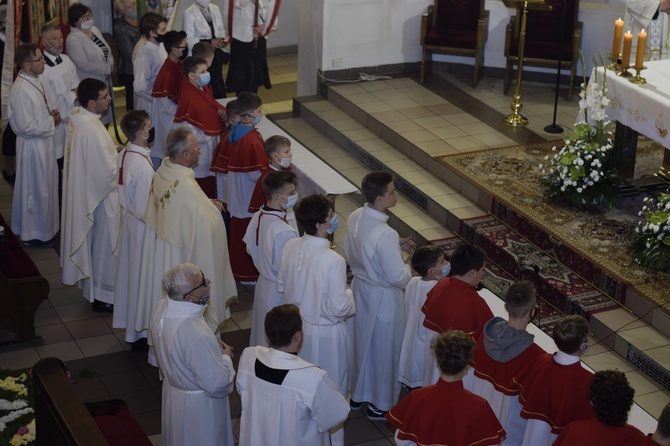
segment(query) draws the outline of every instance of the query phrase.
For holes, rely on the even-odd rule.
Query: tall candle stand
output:
[[[634,75],[632,73],[628,71],[628,68],[620,68],[620,71],[617,72],[616,75],[621,77],[630,78]]]
[[[642,66],[642,67],[638,69],[639,68],[635,67],[636,74],[628,79],[630,83],[639,84],[646,84],[647,80],[640,75],[641,71],[647,69],[647,67],[646,66]]]
[[[512,113],[505,117],[503,121],[505,124],[511,127],[525,127],[528,123],[528,119],[520,113],[522,108],[521,93],[521,88],[523,69],[524,46],[525,46],[526,29],[528,5],[528,1],[524,1],[522,13],[518,52],[517,75],[515,92],[511,106]]]

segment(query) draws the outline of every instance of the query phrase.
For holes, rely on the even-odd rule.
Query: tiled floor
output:
[[[484,78],[477,90],[470,89],[468,80],[446,74],[440,74],[447,82],[435,77],[427,84],[434,92],[428,92],[413,81],[400,79],[389,82],[338,86],[338,93],[354,99],[378,121],[391,124],[404,138],[423,149],[431,156],[555,138],[541,131],[552,119],[553,90],[546,85],[527,83],[524,87],[524,112],[531,121],[526,129],[511,129],[502,124],[502,114],[509,114],[510,97],[502,95],[502,80]],[[155,369],[147,364],[146,355],[130,351],[121,331],[111,328],[111,317],[93,313],[78,288],[62,286],[56,251],[29,248],[28,251],[51,286],[49,300],[42,305],[36,315],[37,331],[44,339],[44,345],[0,354],[0,367],[11,369],[29,367],[42,357],[57,356],[66,361],[74,375],[86,369],[92,377],[82,378],[75,386],[85,401],[121,397],[129,404],[131,411],[157,445],[160,440],[160,383]],[[318,107],[341,130],[398,170],[426,193],[454,209],[454,213],[461,218],[475,215],[482,210],[439,179],[417,169],[415,163],[391,150],[389,144],[324,100]],[[585,362],[596,369],[615,367],[625,370],[636,389],[636,401],[656,418],[670,394],[624,360],[603,343],[595,346],[586,354]],[[297,56],[293,54],[269,58],[273,87],[271,91],[260,90],[265,114],[290,111],[295,93]],[[370,422],[359,412],[352,412],[345,429],[346,445],[391,445],[392,429],[384,422]],[[296,129],[305,131],[300,140],[355,180],[359,180],[367,171],[320,133],[308,128]],[[253,290],[239,286],[240,302],[232,308],[232,319],[225,330],[224,339],[232,343],[238,355],[247,344]],[[412,223],[413,227],[428,240],[444,238],[452,234],[417,206],[401,197],[394,212]],[[637,324],[630,324],[622,337],[644,337],[650,352],[665,366],[669,366],[670,356],[668,347]],[[334,240],[338,251],[343,254],[341,243],[346,230],[346,219],[359,205],[352,197],[340,196],[336,204],[341,223]],[[0,212],[8,221],[11,217],[12,190],[2,181],[0,185]],[[558,123],[570,127],[576,115],[576,104],[560,100]],[[234,418],[239,416],[239,397],[233,396],[230,400]],[[123,113],[122,95],[117,93],[119,111]],[[236,419],[233,424],[236,432],[239,424]],[[613,313],[612,318],[626,318]],[[621,325],[630,321],[622,319]]]

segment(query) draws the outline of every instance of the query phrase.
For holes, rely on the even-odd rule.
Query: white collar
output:
[[[145,148],[138,145],[136,145],[128,141],[127,148],[130,152],[131,151],[139,153],[143,155],[147,155],[150,154],[150,148]]]
[[[369,203],[365,203],[364,206],[364,212],[373,217],[381,221],[385,222],[388,220],[389,216],[388,214],[379,211],[370,206]]]
[[[319,237],[307,234],[304,234],[303,237],[305,240],[305,242],[316,245],[329,247],[330,245],[330,241],[326,238]]]
[[[557,363],[561,365],[566,366],[574,364],[580,362],[580,357],[571,355],[565,353],[561,351],[557,351],[553,356],[553,360]]]
[[[318,367],[300,358],[296,355],[271,348],[268,348],[260,346],[255,347],[255,355],[263,364],[271,368],[277,369],[288,370],[304,369],[310,367]]]
[[[177,301],[170,299],[167,297],[162,297],[167,300],[167,306],[162,318],[177,318],[202,317],[208,305],[200,305],[187,301]]]

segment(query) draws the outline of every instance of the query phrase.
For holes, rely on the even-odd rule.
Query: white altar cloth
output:
[[[627,78],[617,76],[611,71],[607,71],[606,81],[610,103],[606,110],[607,116],[661,144],[666,148],[670,148],[670,84],[668,80],[670,76],[670,59],[661,61],[645,61],[646,70],[641,71],[641,76],[647,79],[647,83],[639,85],[629,82]],[[591,80],[597,76],[599,86],[602,85],[603,67],[597,67],[592,74]],[[634,69],[628,70],[635,74]]]

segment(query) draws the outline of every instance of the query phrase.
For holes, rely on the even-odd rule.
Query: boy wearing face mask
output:
[[[283,171],[273,171],[263,177],[262,188],[267,202],[254,214],[248,226],[243,240],[256,268],[259,272],[258,280],[255,288],[251,327],[250,346],[260,345],[267,347],[268,343],[265,336],[264,323],[266,313],[283,302],[283,294],[277,291],[277,275],[282,258],[283,249],[289,240],[299,237],[299,233],[286,223],[286,209],[294,204],[298,196],[296,191],[297,179],[295,173]]]
[[[232,265],[235,279],[243,283],[251,283],[256,281],[258,274],[242,240],[245,234],[253,213],[248,211],[254,189],[258,180],[268,164],[268,158],[265,153],[263,138],[255,127],[260,121],[262,117],[260,97],[253,93],[245,92],[236,97],[236,106],[240,119],[220,142],[212,159],[211,171],[217,173],[217,197],[226,204],[231,216],[230,225],[230,257],[237,260]]]
[[[534,342],[534,336],[525,330],[535,317],[537,312],[537,301],[533,285],[527,281],[522,281],[512,285],[508,290],[505,297],[505,308],[509,315],[508,320],[496,316],[485,324],[482,334],[477,342],[472,363],[475,368],[473,388],[472,392],[486,399],[508,434],[504,444],[521,445],[527,422],[520,414],[519,389],[513,379],[523,367],[535,362],[537,358],[546,352]]]
[[[153,12],[148,12],[140,19],[140,30],[147,42],[138,49],[133,60],[134,80],[133,84],[135,95],[135,109],[146,111],[148,113],[152,113],[153,100],[152,93],[153,87],[157,76],[167,56],[165,49],[160,46],[164,41],[167,30],[167,24],[165,18]]]
[[[352,290],[347,286],[346,262],[342,256],[331,250],[328,236],[334,233],[338,226],[338,216],[331,201],[323,195],[314,194],[302,199],[295,211],[298,221],[306,233],[300,238],[289,241],[283,251],[281,263],[277,277],[277,290],[284,293],[284,303],[299,305],[303,323],[303,340],[299,355],[302,359],[317,365],[326,371],[336,384],[340,393],[346,395],[349,390],[349,336],[345,321],[355,313],[356,309]],[[330,430],[332,445],[344,445],[343,425],[341,424]]]
[[[201,153],[198,164],[194,169],[196,180],[202,189],[209,198],[216,198],[216,180],[210,173],[210,166],[212,159],[212,155],[221,135],[225,130],[225,107],[218,102],[213,96],[209,85],[210,77],[205,61],[201,58],[189,57],[184,61],[182,65],[185,78],[181,83],[178,96],[179,100],[175,114],[174,122],[185,126],[192,131],[200,147]]]
[[[429,245],[417,248],[411,259],[412,268],[421,276],[411,278],[405,289],[404,301],[405,311],[405,331],[400,356],[398,381],[410,389],[424,386],[424,376],[425,364],[429,359],[429,364],[434,364],[434,357],[430,347],[432,336],[427,328],[423,326],[424,316],[421,311],[428,292],[436,285],[438,280],[448,275],[451,267],[450,263],[446,261],[442,249],[437,246]]]
[[[167,136],[172,128],[177,107],[178,92],[181,82],[184,77],[182,63],[188,55],[186,40],[186,33],[182,31],[169,31],[165,36],[164,46],[168,55],[155,80],[152,92],[154,101],[151,115],[154,119],[155,133],[155,140],[151,150],[152,163],[157,168],[162,160],[167,156],[166,147]]]
[[[262,188],[262,182],[264,177],[271,172],[276,171],[291,171],[292,158],[291,147],[291,143],[289,139],[280,135],[274,135],[265,142],[265,152],[270,161],[267,168],[256,183],[249,206],[249,212],[257,212],[264,203],[265,199]],[[287,221],[297,232],[298,230],[295,214],[291,207],[287,211]]]

